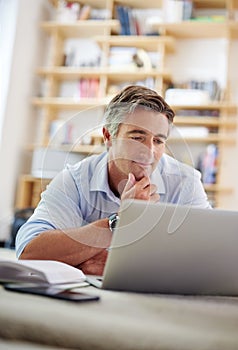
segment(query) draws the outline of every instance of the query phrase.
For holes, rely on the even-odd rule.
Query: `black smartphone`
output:
[[[42,285],[38,285],[30,283],[8,283],[3,285],[6,290],[13,291],[23,293],[35,294],[52,298],[60,299],[64,300],[77,302],[90,301],[95,301],[100,299],[100,297],[96,295],[93,295],[82,292],[78,292],[71,290],[63,290],[56,286]]]

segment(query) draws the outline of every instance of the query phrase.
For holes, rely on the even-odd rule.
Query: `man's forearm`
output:
[[[67,263],[73,266],[77,266],[90,259],[104,250],[110,245],[112,234],[108,227],[108,219],[103,219],[79,228],[77,228],[62,230],[52,230],[43,232],[29,242],[22,253],[19,259],[58,260]]]

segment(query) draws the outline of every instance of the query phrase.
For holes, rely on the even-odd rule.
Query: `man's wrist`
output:
[[[119,216],[118,213],[115,213],[111,214],[108,218],[108,222],[109,228],[111,232],[114,232],[116,226],[119,220]]]

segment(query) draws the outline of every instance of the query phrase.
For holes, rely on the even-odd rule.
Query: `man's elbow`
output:
[[[33,255],[32,253],[27,250],[29,249],[24,248],[24,249],[20,255],[19,255],[18,259],[21,260],[30,260],[35,258],[31,256]]]

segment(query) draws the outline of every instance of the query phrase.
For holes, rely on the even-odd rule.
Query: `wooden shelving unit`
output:
[[[215,23],[211,22],[202,22],[184,21],[182,24],[180,23],[154,24],[154,28],[164,35],[173,36],[171,37],[182,39],[189,38],[193,39],[198,38],[218,38],[225,37],[233,39],[238,39],[238,23],[234,21],[220,22]]]
[[[238,38],[238,23],[232,19],[232,12],[238,9],[238,0],[193,0],[195,8],[214,8],[225,9],[229,15],[227,19],[221,22],[184,21],[179,23],[154,23],[152,28],[161,34],[159,36],[133,35],[120,35],[120,22],[115,16],[115,5],[144,9],[162,7],[163,1],[121,0],[77,0],[82,5],[87,4],[96,8],[107,9],[110,14],[110,18],[105,20],[84,20],[68,23],[58,22],[54,20],[41,23],[41,27],[51,39],[50,54],[48,66],[39,67],[36,73],[45,84],[46,88],[43,96],[33,97],[32,102],[35,108],[42,110],[41,139],[37,145],[50,147],[49,142],[49,132],[51,123],[59,118],[59,114],[65,111],[81,112],[99,107],[103,108],[111,98],[108,86],[123,83],[140,81],[149,78],[153,78],[156,90],[163,95],[167,86],[174,80],[166,66],[166,55],[176,52],[177,39],[195,39],[224,38],[229,41]],[[182,140],[189,144],[200,142],[205,144],[215,143],[222,147],[232,147],[236,141],[233,132],[237,125],[237,107],[228,100],[214,102],[205,106],[171,105],[176,112],[187,109],[206,110],[218,110],[221,114],[217,117],[213,117],[204,115],[199,117],[178,115],[175,119],[175,126],[191,126],[196,127],[203,126],[214,130],[205,137],[187,137]],[[64,66],[64,44],[66,39],[78,38],[94,40],[101,49],[103,57],[99,67],[74,67]],[[124,69],[108,66],[108,57],[111,47],[133,47],[146,51],[156,51],[160,53],[160,62],[156,68],[147,66],[142,68]],[[62,82],[69,81],[78,81],[79,78],[95,78],[99,80],[99,97],[88,98],[71,96],[59,97],[59,87]],[[17,207],[31,206],[30,194],[34,186],[39,186],[39,179],[35,179],[29,176],[24,176],[20,179],[18,194]],[[105,150],[104,145],[59,145],[57,149],[68,152],[78,152],[86,156],[93,153],[99,153]],[[205,186],[206,191],[213,194],[217,198],[217,205],[219,206],[219,193],[229,193],[233,190],[220,183],[218,175],[218,183]],[[49,0],[56,10],[59,0]],[[178,138],[170,138],[170,143],[181,142]],[[80,118],[84,117],[82,112]]]
[[[190,126],[197,127],[202,126],[212,130],[206,137],[188,137],[184,139],[180,140],[177,138],[171,138],[170,142],[175,142],[184,141],[193,142],[216,143],[220,143],[233,145],[237,142],[234,133],[230,134],[237,126],[237,119],[235,116],[237,113],[237,108],[234,104],[220,103],[215,103],[213,104],[196,106],[192,106],[184,105],[178,106],[174,105],[173,108],[177,113],[180,110],[190,110],[190,109],[203,111],[209,111],[215,110],[220,112],[220,117],[210,116],[182,116],[180,115],[175,117],[174,126]]]
[[[16,207],[20,209],[31,207],[33,208],[36,207],[40,199],[41,193],[45,190],[51,179],[47,179],[37,178],[30,175],[22,175],[19,179],[18,189],[16,201]]]

